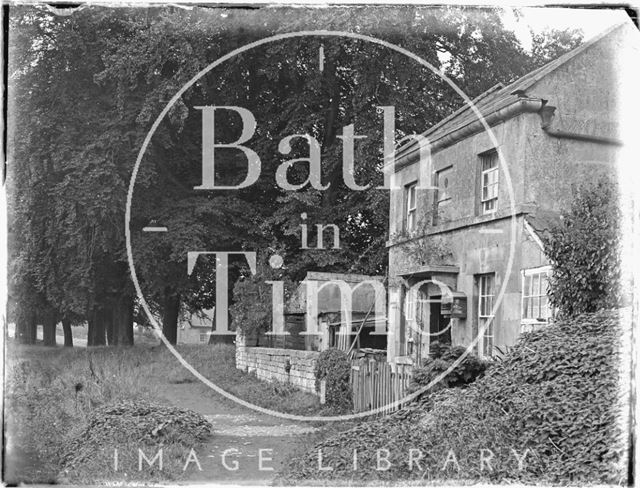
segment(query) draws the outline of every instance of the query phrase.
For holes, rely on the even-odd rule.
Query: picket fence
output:
[[[401,408],[401,404],[392,405],[405,397],[412,377],[412,365],[398,364],[393,366],[386,362],[369,359],[352,360],[350,381],[351,383],[354,412],[361,412],[381,408],[379,414],[384,415]]]

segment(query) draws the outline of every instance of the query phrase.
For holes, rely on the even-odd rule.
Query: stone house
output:
[[[521,332],[546,325],[554,317],[546,293],[547,277],[552,271],[544,252],[543,234],[569,206],[574,188],[607,173],[615,178],[615,164],[621,148],[617,112],[621,102],[618,95],[620,66],[626,62],[638,62],[638,30],[629,22],[611,28],[558,59],[505,86],[497,85],[472,101],[487,125],[466,105],[422,134],[426,145],[413,140],[397,149],[391,179],[396,180],[390,196],[389,283],[389,331],[387,355],[389,362],[418,362],[427,355],[433,340],[470,347],[481,356],[492,356],[515,342]],[[635,54],[635,60],[624,58],[630,52]]]
[[[208,344],[214,321],[215,313],[214,309],[200,310],[193,313],[183,310],[179,317],[177,333],[177,344]]]

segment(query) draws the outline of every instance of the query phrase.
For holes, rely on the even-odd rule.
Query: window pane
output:
[[[540,315],[540,299],[539,297],[535,297],[531,299],[533,304],[533,314],[532,319],[536,319],[541,316]]]
[[[494,210],[496,201],[495,199],[491,200],[490,200],[483,202],[483,208],[484,212],[489,212]]]
[[[533,286],[532,295],[537,296],[541,295],[540,294],[540,274],[536,274],[532,276],[533,282]]]
[[[525,276],[525,283],[523,293],[527,297],[532,295],[531,290],[532,292],[532,278],[530,275],[526,275],[528,276]]]

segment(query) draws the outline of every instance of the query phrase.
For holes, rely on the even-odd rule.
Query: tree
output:
[[[67,324],[85,319],[89,324],[89,345],[131,344],[135,300],[124,243],[125,200],[134,160],[153,120],[182,85],[215,59],[254,40],[289,31],[320,28],[365,33],[408,48],[451,76],[472,98],[499,81],[507,82],[570,46],[566,41],[555,51],[541,48],[532,56],[524,52],[513,33],[504,30],[496,9],[387,7],[385,11],[364,8],[297,10],[285,26],[281,21],[285,9],[237,10],[157,8],[145,9],[85,8],[67,17],[55,16],[43,7],[12,8],[10,59],[10,169],[12,296],[26,312],[19,314],[27,332],[37,319],[27,313],[33,300]],[[233,58],[198,81],[170,110],[152,139],[136,179],[131,224],[133,254],[140,283],[153,312],[161,316],[166,336],[174,342],[180,310],[213,305],[216,296],[211,289],[213,266],[206,259],[190,277],[185,271],[188,251],[277,249],[285,259],[285,277],[299,281],[309,269],[377,274],[386,272],[387,191],[374,188],[382,183],[382,120],[378,106],[395,106],[397,138],[421,132],[464,103],[438,76],[397,52],[355,39],[306,37],[267,44]],[[259,121],[250,145],[262,158],[262,176],[250,189],[194,191],[201,182],[201,112],[193,107],[216,104],[249,107]],[[283,160],[308,156],[308,144],[298,138],[286,157],[278,150],[281,137],[292,134],[310,134],[320,142],[324,191],[310,187],[286,192],[275,183],[276,170]],[[316,224],[334,224],[341,230],[339,250],[300,249],[302,213],[312,230]],[[354,176],[360,185],[371,184],[367,191],[353,191],[342,182],[342,128],[351,125],[368,138],[356,140]],[[247,166],[241,154],[221,151],[217,158],[216,181],[235,183]],[[235,140],[240,130],[232,118],[215,129],[218,140]],[[288,171],[288,181],[303,183],[309,172],[299,163]],[[168,235],[146,234],[141,230],[153,220],[168,226]],[[237,263],[229,270],[232,281],[246,276]],[[317,63],[320,47],[326,59],[322,70]]]
[[[267,262],[265,254],[261,254],[258,259],[256,274],[252,275],[246,268],[240,277],[236,282],[233,291],[234,302],[230,309],[232,320],[231,329],[241,331],[243,335],[256,339],[256,345],[259,345],[260,336],[272,329],[273,297],[279,298],[277,285],[266,283],[270,281],[282,281],[282,298],[284,307],[294,290],[294,284],[286,275],[285,270],[272,268]]]
[[[570,209],[562,218],[562,223],[554,228],[545,239],[545,251],[553,266],[549,295],[551,303],[558,308],[561,315],[569,317],[582,313],[594,312],[601,309],[618,307],[622,304],[620,247],[621,237],[621,216],[619,196],[615,181],[608,178],[602,178],[593,184],[581,186],[575,196]]]

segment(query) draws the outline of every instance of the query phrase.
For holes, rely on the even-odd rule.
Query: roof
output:
[[[352,300],[351,313],[367,313],[372,307],[375,302],[375,290],[371,284],[357,286],[366,281],[378,282],[382,285],[385,277],[354,274],[327,273],[317,272],[308,272],[305,280],[300,283],[296,291],[287,302],[285,312],[289,314],[301,314],[306,313],[306,305],[307,292],[306,281],[317,281],[319,289],[325,283],[341,281],[347,283],[352,290]],[[339,286],[336,284],[324,286],[318,293],[318,313],[332,313],[341,311],[341,298]]]
[[[541,240],[542,243],[544,243],[551,230],[562,224],[562,218],[560,213],[541,209],[537,209],[534,214],[527,214],[525,217],[526,222],[529,224],[536,234]]]
[[[526,91],[539,81],[553,72],[609,35],[627,25],[627,23],[621,23],[613,26],[567,53],[505,86],[497,84],[468,103],[424,132],[422,136],[426,137],[431,143],[453,131],[478,119],[476,112],[471,109],[473,105],[484,117],[516,102],[524,96]],[[396,157],[400,158],[413,149],[417,144],[417,140],[413,140],[399,148],[396,152]]]

